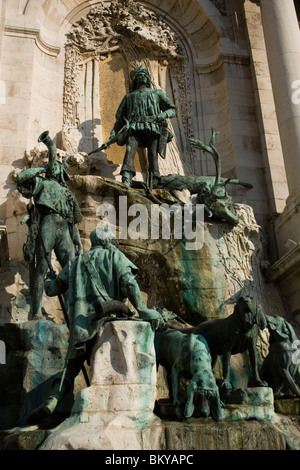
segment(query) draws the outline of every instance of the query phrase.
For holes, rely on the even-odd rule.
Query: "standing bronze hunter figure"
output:
[[[176,116],[176,107],[168,98],[162,90],[151,88],[151,81],[149,71],[145,67],[141,66],[131,71],[130,75],[131,83],[129,93],[125,95],[116,113],[116,120],[108,141],[103,144],[100,148],[90,153],[108,148],[112,143],[116,142],[120,145],[126,144],[126,151],[121,171],[123,183],[130,187],[132,183],[132,179],[135,175],[134,159],[138,147],[147,148],[148,164],[148,185],[150,189],[156,186],[160,177],[158,161],[158,154],[164,159],[166,155],[166,147],[168,142],[172,139],[173,135],[168,129],[166,119]]]

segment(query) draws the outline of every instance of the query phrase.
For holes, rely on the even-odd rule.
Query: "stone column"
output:
[[[285,164],[288,185],[290,194],[299,189],[300,189],[300,105],[293,101],[293,94],[296,90],[293,88],[293,84],[300,80],[300,32],[293,0],[260,0],[262,21],[272,85],[281,140]]]
[[[260,0],[262,23],[272,86],[281,141],[289,193],[284,210],[277,218],[275,222],[275,229],[280,259],[273,265],[270,271],[270,279],[274,282],[278,283],[291,311],[300,323],[300,194],[300,35],[298,22],[293,0]]]

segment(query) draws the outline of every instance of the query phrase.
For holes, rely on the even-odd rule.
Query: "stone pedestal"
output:
[[[233,421],[245,419],[265,419],[271,421],[277,421],[274,410],[274,398],[272,389],[268,387],[253,387],[242,389],[242,388],[223,391],[220,396],[225,406],[223,410],[223,416],[225,421]]]
[[[106,398],[110,396],[112,400],[103,400],[101,386],[93,382],[91,386],[78,393],[72,416],[57,428],[45,439],[45,431],[38,428],[17,429],[0,433],[0,450],[57,450],[144,450],[167,451],[224,450],[300,450],[300,427],[295,420],[287,416],[279,416],[274,412],[273,393],[269,387],[257,388],[235,389],[224,393],[224,419],[220,422],[215,422],[211,417],[203,418],[192,418],[182,421],[175,420],[171,404],[166,403],[164,409],[158,410],[163,413],[162,419],[155,418],[147,409],[152,401],[148,396],[133,396],[131,385],[140,385],[128,383],[123,398],[111,396],[117,391],[118,383],[104,394]],[[118,363],[112,363],[110,369],[116,371],[115,377],[121,379],[116,367]],[[139,393],[151,388],[151,384],[144,383],[144,387]],[[136,413],[134,403],[145,408]],[[295,407],[290,406],[289,411],[294,417]],[[107,411],[102,409],[103,405],[108,407]]]
[[[78,392],[70,417],[51,434],[42,446],[43,450],[65,449],[122,450],[142,450],[148,445],[144,441],[144,436],[150,425],[154,426],[151,432],[155,434],[155,423],[160,421],[153,413],[156,396],[156,369],[154,345],[154,334],[149,323],[136,320],[127,321],[111,321],[107,323],[100,329],[91,358],[90,378],[91,386]]]
[[[300,107],[298,102],[295,98],[295,91],[299,89],[300,65],[300,35],[298,22],[293,0],[260,0],[261,15],[271,80],[282,147],[288,185],[290,195],[294,191],[300,188],[300,136],[298,131],[300,122]]]

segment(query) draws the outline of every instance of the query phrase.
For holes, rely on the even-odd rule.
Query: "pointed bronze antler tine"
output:
[[[226,181],[221,184],[224,186],[226,186],[234,177],[234,173],[232,173],[232,175],[228,178],[225,180]]]
[[[240,185],[249,189],[252,189],[253,187],[253,185],[251,183],[243,182],[240,181],[239,183]]]

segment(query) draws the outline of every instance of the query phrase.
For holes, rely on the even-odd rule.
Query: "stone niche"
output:
[[[114,112],[128,88],[130,70],[141,65],[149,69],[154,87],[163,89],[178,108],[178,115],[168,123],[175,136],[169,145],[166,160],[160,160],[161,174],[203,175],[214,173],[213,163],[188,144],[188,138],[200,138],[194,116],[200,116],[196,72],[186,42],[163,20],[137,2],[130,0],[126,2],[104,2],[93,7],[69,32],[66,48],[63,106],[62,148],[58,150],[59,158],[65,157],[69,163],[70,187],[78,199],[83,215],[79,228],[84,251],[90,248],[89,235],[99,223],[104,224],[102,208],[105,204],[114,207],[117,217],[113,226],[120,241],[119,247],[139,268],[138,281],[148,307],[160,307],[173,311],[189,324],[195,325],[207,319],[224,317],[232,313],[236,300],[242,295],[253,294],[268,315],[284,315],[284,306],[274,286],[266,281],[263,273],[267,267],[262,232],[254,217],[252,208],[244,204],[233,204],[233,211],[241,221],[234,228],[222,221],[210,219],[203,224],[204,241],[200,249],[187,250],[187,239],[139,237],[141,238],[120,237],[120,220],[123,209],[127,214],[127,222],[137,227],[138,215],[127,212],[134,204],[149,215],[148,226],[140,227],[141,233],[150,229],[153,206],[191,203],[190,195],[171,194],[163,190],[154,190],[150,195],[142,189],[128,189],[118,181],[124,150],[115,146],[95,156],[87,156],[88,152],[96,149],[107,139],[114,122]],[[193,421],[194,428],[187,423],[168,422],[163,429],[153,412],[155,399],[159,398],[160,383],[156,383],[155,362],[152,344],[153,336],[148,325],[135,321],[129,326],[111,322],[100,331],[91,369],[91,387],[86,388],[79,380],[75,389],[77,393],[70,418],[49,435],[42,448],[105,448],[200,449],[257,448],[284,449],[285,441],[269,423],[245,422],[234,408],[239,420],[228,427],[205,421]],[[10,324],[1,325],[1,332],[8,343],[7,360],[14,373],[12,377],[1,369],[1,382],[5,383],[0,398],[3,415],[2,429],[23,424],[27,414],[49,392],[51,380],[62,368],[67,345],[68,334],[58,304],[44,296],[43,306],[48,321],[36,323],[28,321],[28,270],[20,261],[1,267],[1,280],[5,293],[5,304],[1,309],[1,320]],[[219,102],[214,102],[215,112],[213,116],[223,130],[221,142],[224,172],[229,174],[233,168],[232,137],[228,130],[228,107],[223,66],[218,60],[217,69],[207,76],[208,103],[213,94],[224,97],[221,114]],[[15,191],[10,201],[12,209],[7,216],[10,237],[19,248],[17,259],[22,260],[21,248],[26,234],[17,228],[26,208],[25,203]],[[231,358],[232,373],[231,380],[236,388],[247,388],[250,372],[247,355],[237,355]],[[25,154],[25,167],[40,166],[46,163],[48,153],[37,148]],[[140,151],[136,158],[137,180],[144,180],[147,165],[144,152]],[[262,334],[258,346],[261,359],[266,355],[268,346],[266,334]],[[129,347],[137,348],[132,336],[139,338],[145,349],[134,349],[126,356]],[[273,408],[270,389],[264,398],[267,410]],[[220,369],[217,365],[215,378],[220,378]],[[221,88],[213,87],[214,78]],[[14,393],[10,395],[10,386],[14,386]],[[227,407],[226,419],[231,417]],[[83,429],[86,441],[82,444]],[[214,0],[218,6],[225,3]]]

